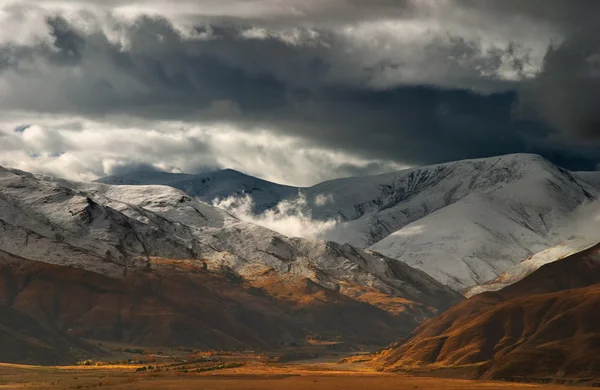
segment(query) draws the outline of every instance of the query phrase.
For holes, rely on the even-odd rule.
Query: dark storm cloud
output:
[[[13,94],[6,98],[5,105],[10,108],[57,112],[96,114],[123,112],[163,119],[169,119],[209,108],[213,101],[232,100],[245,110],[258,111],[276,108],[284,103],[285,85],[271,74],[247,71],[218,58],[216,53],[211,53],[210,45],[204,45],[199,41],[185,41],[165,19],[141,18],[135,24],[126,26],[129,50],[112,41],[100,31],[87,35],[73,27],[63,17],[52,17],[47,20],[53,43],[42,43],[35,47],[22,47],[6,46],[0,49],[6,70],[14,70],[8,77],[13,86]],[[43,61],[46,65],[37,75],[28,69],[23,72],[20,68],[22,64]],[[39,88],[36,93],[31,93],[30,84]]]
[[[59,111],[80,110],[90,113],[96,110],[101,113],[119,110],[132,110],[137,115],[178,116],[209,107],[212,101],[232,100],[245,111],[271,110],[311,95],[314,91],[333,85],[343,85],[372,90],[370,83],[376,83],[377,88],[387,88],[385,75],[390,72],[402,75],[408,58],[374,60],[369,66],[354,60],[362,48],[351,48],[346,38],[328,31],[299,29],[291,37],[272,32],[259,32],[266,35],[259,38],[244,37],[252,26],[225,26],[209,25],[195,28],[196,37],[184,38],[167,19],[142,17],[131,24],[121,24],[119,33],[125,36],[127,48],[120,42],[111,40],[103,31],[82,32],[62,17],[50,17],[46,20],[51,41],[32,46],[7,45],[0,48],[5,69],[12,69],[15,73],[8,76],[14,90],[5,103],[12,108],[39,109],[48,103],[50,92],[59,96],[45,109]],[[449,84],[477,85],[489,88],[506,88],[511,84],[494,77],[505,61],[518,74],[528,60],[528,52],[512,42],[503,48],[496,48],[482,55],[481,43],[458,37],[448,36],[426,42],[424,49],[427,56],[436,60],[421,78],[432,77],[432,83],[444,84],[446,77]],[[23,64],[39,61],[59,67],[70,67],[77,72],[72,77],[62,69],[44,69],[47,73],[34,74],[29,67],[25,72],[20,70]],[[32,79],[40,79],[40,91],[31,95],[26,88]],[[424,81],[407,79],[407,83]],[[298,41],[290,44],[290,38]]]
[[[498,146],[507,142],[494,142],[487,148],[464,145],[464,132],[498,119],[483,111],[465,110],[461,99],[469,99],[467,106],[481,105],[479,96],[468,93],[457,93],[429,88],[406,87],[378,89],[371,88],[365,83],[389,69],[402,66],[391,62],[359,69],[359,75],[339,76],[345,71],[343,57],[344,41],[333,33],[318,30],[315,40],[292,44],[274,35],[251,39],[241,37],[247,26],[206,27],[198,33],[210,31],[210,38],[184,39],[167,20],[144,17],[129,25],[122,25],[127,41],[127,48],[99,31],[85,34],[60,16],[47,19],[52,41],[35,47],[7,48],[2,52],[12,52],[13,71],[7,75],[13,90],[3,104],[13,109],[90,115],[131,114],[151,119],[228,120],[249,127],[261,126],[312,139],[315,143],[334,148],[348,149],[367,157],[402,159],[410,163],[427,162],[506,150]],[[446,42],[433,41],[428,49],[437,52],[440,57],[458,58],[463,62],[472,60],[487,72],[498,68],[502,55],[514,56],[514,45],[499,50],[482,59],[476,59],[479,52],[478,43],[452,37]],[[459,74],[461,79],[476,82],[476,73],[469,73],[470,68],[461,69],[459,62],[448,61],[442,65],[446,70]],[[19,70],[22,62],[41,62],[47,64],[40,76]],[[465,136],[472,144],[473,134]],[[452,143],[460,145],[458,149],[450,147]],[[366,131],[371,135],[365,142]],[[503,82],[489,80],[490,84]],[[518,60],[514,68],[521,66]]]
[[[460,4],[481,12],[495,16],[508,23],[512,20],[520,18],[533,23],[551,25],[557,34],[546,51],[540,71],[534,79],[524,84],[520,91],[516,113],[518,118],[536,119],[572,139],[600,139],[600,30],[597,26],[597,17],[600,13],[600,2],[595,0],[566,1],[558,0],[530,0],[526,1],[510,0],[501,1],[483,0],[460,0]]]
[[[81,61],[86,42],[85,38],[76,32],[72,27],[67,20],[59,16],[47,18],[47,24],[50,30],[50,35],[53,39],[55,45],[53,45],[57,52],[55,58],[68,64],[75,64]]]
[[[535,24],[548,25],[554,27],[557,32],[570,35],[588,27],[594,26],[597,22],[597,16],[600,11],[600,2],[593,0],[495,0],[457,0],[452,3],[458,8],[470,10],[486,18],[490,17],[496,18],[498,22],[512,26],[513,22],[518,21]]]
[[[535,79],[524,88],[520,97],[518,114],[539,119],[567,134],[580,138],[600,138],[600,36],[597,29],[568,38],[556,47],[549,48],[544,60],[542,70]]]
[[[263,127],[283,136],[293,136],[308,140],[313,145],[370,159],[388,160],[414,165],[516,152],[539,153],[574,169],[595,166],[594,149],[564,145],[557,128],[567,134],[591,135],[600,124],[596,111],[596,41],[581,31],[577,23],[589,24],[600,6],[598,2],[537,1],[493,1],[481,0],[446,2],[336,0],[292,2],[290,8],[273,1],[216,1],[181,2],[139,1],[132,3],[144,12],[149,6],[166,16],[144,16],[126,20],[96,13],[127,5],[126,1],[96,2],[76,1],[48,2],[88,7],[97,11],[58,14],[50,11],[39,31],[47,31],[43,39],[0,45],[0,81],[7,92],[0,97],[4,109],[79,116],[110,121],[113,115],[128,115],[147,120],[183,120],[192,123],[230,122],[249,133]],[[537,52],[544,52],[552,40],[565,41],[547,51],[541,72],[533,78]],[[379,162],[364,166],[336,167],[343,174],[377,171]],[[401,25],[391,23],[398,20],[409,21]],[[427,20],[435,20],[430,29]]]

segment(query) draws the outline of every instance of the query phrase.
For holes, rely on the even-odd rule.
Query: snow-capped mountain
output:
[[[314,218],[340,217],[343,222],[332,231],[328,232],[328,238],[363,247],[372,245],[404,226],[458,201],[468,195],[475,193],[487,194],[499,199],[512,201],[517,204],[532,205],[541,210],[556,207],[558,202],[567,201],[563,208],[571,208],[585,199],[591,199],[597,191],[590,183],[576,180],[571,173],[536,155],[516,154],[497,157],[460,161],[399,171],[386,174],[328,181],[303,190],[310,200],[321,194],[328,195],[329,202],[322,206],[314,205],[312,210]]]
[[[576,172],[572,172],[572,175],[580,182],[584,182],[591,186],[595,188],[600,189],[600,171],[578,171]]]
[[[337,214],[343,221],[324,234],[323,238],[369,248],[423,270],[441,282],[459,290],[496,278],[509,268],[532,255],[562,242],[571,234],[564,227],[569,224],[572,212],[582,204],[596,198],[598,194],[595,178],[599,174],[573,174],[536,155],[518,154],[491,158],[460,161],[368,177],[341,179],[323,183],[305,190],[308,198],[325,193],[330,201],[322,206],[314,205],[312,215],[317,218],[331,217]]]
[[[438,280],[457,289],[492,279],[518,261],[533,252],[539,251],[553,245],[552,232],[548,232],[514,208],[514,204],[504,202],[486,194],[475,193],[416,221],[391,234],[370,248],[424,270]]]
[[[98,183],[117,185],[167,185],[184,191],[190,195],[209,203],[216,198],[222,198],[237,195],[249,194],[254,202],[254,211],[258,213],[274,206],[283,199],[297,194],[299,188],[274,183],[251,176],[229,169],[212,172],[192,175],[188,174],[153,171],[139,171],[126,174],[110,176],[97,180]]]
[[[492,159],[470,160],[413,170],[397,176],[394,194],[390,196],[391,200],[375,211],[344,225],[362,225],[378,233],[391,233],[369,248],[400,260],[425,271],[443,283],[459,290],[495,278],[516,263],[567,238],[564,227],[573,211],[580,205],[596,197],[598,190],[586,182],[577,181],[570,173],[555,166],[538,156],[526,155],[511,155]],[[414,189],[407,183],[415,183]]]
[[[490,158],[460,161],[377,175],[331,180],[300,190],[306,200],[309,214],[314,221],[340,221],[319,234],[318,238],[370,249],[399,260],[427,272],[439,281],[458,290],[462,290],[496,278],[511,267],[534,254],[559,244],[568,238],[569,232],[564,227],[570,223],[571,213],[582,204],[596,198],[600,187],[600,175],[595,172],[569,172],[536,155],[516,154]],[[219,196],[236,195],[222,191]],[[288,198],[297,196],[294,188]]]
[[[387,309],[386,299],[372,299],[374,294],[404,303],[395,303],[395,310],[413,324],[460,300],[460,296],[422,272],[390,258],[346,245],[315,240],[291,239],[262,227],[240,221],[224,211],[192,198],[182,191],[166,186],[117,186],[94,183],[80,183],[65,181],[46,181],[24,172],[0,168],[0,251],[29,260],[79,268],[116,278],[124,277],[129,271],[152,268],[152,258],[202,262],[208,270],[226,270],[245,280],[259,284],[266,278],[289,280],[307,279],[324,289],[337,292],[355,300]]]

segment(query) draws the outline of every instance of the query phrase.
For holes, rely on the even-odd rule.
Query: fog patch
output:
[[[257,214],[253,213],[254,206],[254,202],[251,196],[247,194],[240,196],[231,196],[224,198],[215,198],[212,202],[213,206],[223,209],[227,211],[241,220],[261,226],[277,232],[289,237],[299,237],[313,239],[317,239],[324,236],[324,234],[334,228],[339,221],[334,219],[320,220],[313,219],[305,194],[299,193],[297,197],[280,201],[276,206],[261,213]],[[328,201],[328,197],[324,196],[319,201],[324,202]]]
[[[324,195],[326,194],[319,194],[315,196],[314,203],[315,205],[320,207],[333,203],[334,199],[332,194]]]
[[[600,242],[600,200],[597,199],[583,204],[573,211],[563,229],[564,234],[571,240],[583,241],[587,243],[594,244]]]

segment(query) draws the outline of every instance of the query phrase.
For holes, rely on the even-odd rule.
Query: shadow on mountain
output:
[[[176,261],[154,258],[147,269],[131,271],[123,279],[115,279],[80,269],[30,261],[0,254],[0,301],[2,313],[10,314],[0,316],[0,335],[2,342],[1,361],[52,364],[73,362],[87,351],[80,339],[122,342],[145,346],[181,346],[217,350],[272,349],[303,343],[307,337],[351,343],[384,345],[414,329],[417,323],[401,313],[394,314],[367,303],[357,301],[334,290],[329,290],[307,279],[298,277],[262,279],[261,286],[255,287],[225,269],[218,272],[206,270],[201,261]],[[73,354],[71,350],[83,352]]]
[[[480,294],[458,304],[444,313],[426,322],[418,328],[407,341],[394,346],[376,357],[376,362],[388,370],[421,369],[472,365],[471,376],[487,379],[524,380],[548,378],[558,379],[600,377],[600,284],[600,244],[587,250],[544,266],[524,279],[498,292]]]

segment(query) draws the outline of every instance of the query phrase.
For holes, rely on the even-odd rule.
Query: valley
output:
[[[533,155],[515,155],[479,160],[470,160],[370,177],[341,179],[304,189],[289,189],[228,171],[201,176],[159,173],[140,178],[100,180],[128,185],[78,182],[0,168],[0,336],[2,361],[23,366],[2,366],[12,381],[32,381],[44,372],[67,386],[148,388],[232,387],[306,386],[309,380],[317,386],[421,388],[517,385],[469,380],[590,385],[600,376],[596,359],[575,351],[597,345],[598,267],[598,238],[593,234],[597,212],[593,202],[599,191],[590,175],[575,175]],[[335,241],[286,236],[203,201],[199,188],[208,196],[245,196],[250,180],[255,195],[265,189],[271,200],[255,204],[257,214],[301,190],[312,218],[341,218],[328,234],[345,233]],[[372,236],[373,220],[386,220],[388,231]],[[170,185],[184,180],[190,193]],[[365,234],[382,239],[369,246]],[[71,365],[88,361],[86,367]]]
[[[249,389],[330,389],[335,388],[355,390],[367,388],[396,389],[437,389],[442,388],[451,390],[474,389],[502,390],[517,389],[534,389],[565,390],[574,387],[549,383],[541,379],[538,383],[513,383],[493,381],[479,381],[441,376],[436,372],[414,374],[378,372],[360,363],[338,363],[338,359],[347,354],[339,353],[324,361],[268,362],[264,357],[238,354],[215,355],[200,362],[184,361],[187,356],[179,351],[179,358],[166,362],[158,360],[149,363],[78,366],[28,366],[9,364],[0,364],[0,389],[151,389]],[[576,389],[594,388],[594,381],[581,381]]]
[[[600,389],[600,95],[599,0],[0,0],[0,390],[163,389],[245,390],[418,389]]]

